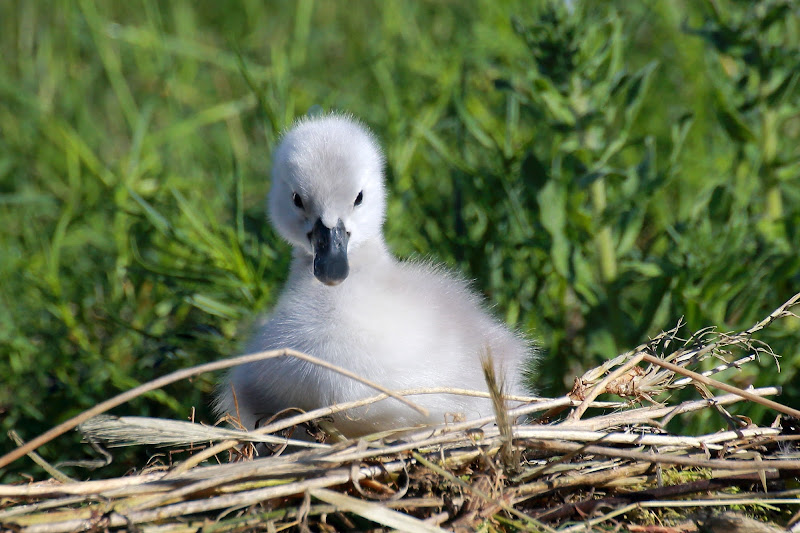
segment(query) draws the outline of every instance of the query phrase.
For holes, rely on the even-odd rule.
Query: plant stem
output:
[[[603,282],[609,283],[616,279],[617,273],[617,267],[614,249],[611,229],[607,224],[603,224],[595,236],[595,242],[600,262],[600,271]],[[606,197],[605,182],[602,177],[592,183],[590,191],[595,217],[601,218],[606,207]]]

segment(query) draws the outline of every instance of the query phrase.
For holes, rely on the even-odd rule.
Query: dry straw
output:
[[[783,480],[800,477],[800,455],[797,451],[799,411],[765,397],[780,394],[776,387],[743,390],[711,377],[753,363],[761,354],[776,356],[752,336],[780,318],[797,316],[791,311],[800,299],[799,293],[758,324],[740,333],[721,333],[709,328],[682,339],[679,326],[579,377],[570,395],[555,399],[504,397],[488,356],[483,367],[497,416],[424,428],[402,428],[402,435],[383,434],[352,441],[318,443],[286,440],[282,432],[300,424],[325,425],[325,416],[380,401],[400,401],[418,409],[408,397],[438,393],[486,395],[478,392],[444,389],[389,391],[369,382],[379,393],[371,398],[288,417],[251,432],[180,421],[135,417],[112,417],[101,414],[145,392],[196,374],[266,357],[300,357],[366,383],[364,379],[292,350],[249,355],[181,371],[141,386],[101,404],[0,458],[0,467],[27,455],[48,470],[52,480],[0,486],[0,522],[7,531],[52,532],[83,530],[132,529],[152,532],[282,530],[293,527],[310,530],[382,528],[407,531],[472,531],[482,526],[503,531],[586,531],[639,520],[645,522],[653,509],[663,513],[662,521],[671,519],[667,510],[680,505],[694,510],[673,519],[676,531],[715,527],[713,523],[750,523],[746,517],[725,512],[731,506],[778,510],[800,505],[799,491]],[[147,445],[191,447],[192,451],[183,461],[162,469],[142,469],[138,475],[75,482],[33,452],[37,447],[78,426],[90,442],[114,446]],[[709,435],[672,434],[664,429],[668,422],[712,410],[729,426]],[[726,407],[743,401],[759,403],[777,413],[776,423],[762,428],[728,413]],[[695,387],[701,398],[672,403],[676,390]],[[623,401],[596,401],[601,394],[615,394]],[[270,456],[265,447],[281,450]],[[714,367],[703,361],[718,360]]]

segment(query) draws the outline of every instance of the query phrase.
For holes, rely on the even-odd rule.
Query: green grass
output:
[[[275,236],[263,213],[272,150],[281,130],[313,106],[350,111],[374,128],[386,148],[391,195],[386,230],[392,248],[401,256],[429,255],[464,271],[508,322],[538,339],[543,347],[540,387],[548,394],[561,394],[581,370],[626,350],[684,318],[691,330],[715,324],[724,330],[747,327],[800,289],[800,85],[796,68],[800,45],[797,9],[789,2],[717,3],[593,3],[572,13],[544,2],[361,2],[357,9],[332,2],[155,2],[18,2],[0,3],[0,320],[1,430],[15,429],[26,439],[118,392],[175,369],[234,354],[253,317],[274,302],[288,268],[287,246]],[[798,323],[786,321],[762,336],[782,355],[780,375],[768,359],[734,378],[737,383],[784,384],[786,404],[800,405]],[[124,408],[125,413],[187,418],[194,406],[206,421],[215,375],[156,392]],[[52,461],[88,454],[73,435],[43,449]],[[716,429],[722,420],[702,420],[697,428]],[[773,416],[753,408],[749,416]]]

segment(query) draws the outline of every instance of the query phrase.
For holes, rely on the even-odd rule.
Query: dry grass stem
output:
[[[636,521],[637,512],[678,507],[726,509],[734,505],[770,510],[800,504],[790,481],[800,476],[797,427],[800,411],[764,397],[778,395],[777,386],[743,390],[708,376],[744,369],[761,354],[776,355],[752,336],[779,318],[796,316],[790,309],[800,300],[800,294],[753,327],[741,333],[719,333],[708,328],[683,340],[677,327],[581,376],[571,394],[562,398],[505,398],[488,361],[484,368],[496,414],[482,419],[366,436],[361,439],[325,444],[292,442],[279,435],[280,431],[356,407],[423,394],[484,394],[456,389],[385,391],[366,399],[290,416],[253,431],[168,420],[133,417],[94,416],[159,384],[257,358],[291,355],[287,352],[251,355],[183,371],[142,386],[98,406],[2,458],[6,464],[78,423],[89,439],[120,445],[190,446],[181,463],[118,478],[77,481],[51,473],[52,479],[0,486],[0,523],[14,531],[41,532],[125,529],[156,531],[234,531],[257,527],[277,531],[288,528],[375,528],[426,531],[491,529],[495,530],[574,531],[608,527],[616,520]],[[704,435],[669,433],[665,424],[707,412],[726,425],[716,408],[754,401],[781,415],[769,428],[751,424]],[[253,443],[292,444],[284,453],[253,460]],[[673,402],[674,391],[683,388],[696,394],[703,386],[727,391],[723,394]],[[545,426],[527,423],[526,415],[564,409],[569,414]],[[709,371],[697,367],[709,357],[719,361]],[[620,395],[624,401],[596,401],[601,394]]]
[[[279,357],[295,357],[326,368],[361,382],[398,400],[426,416],[427,411],[406,399],[397,395],[380,385],[359,376],[345,369],[306,354],[290,349],[284,349],[244,355],[177,371],[134,388],[97,405],[70,419],[56,426],[50,430],[0,458],[0,469],[53,439],[74,428],[96,416],[125,403],[147,392],[159,389],[173,383],[201,374],[224,369],[252,362]]]

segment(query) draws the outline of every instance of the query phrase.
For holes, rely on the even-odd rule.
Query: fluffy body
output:
[[[331,362],[393,390],[427,387],[448,387],[487,390],[480,363],[482,355],[490,354],[509,394],[526,394],[522,376],[534,353],[531,345],[483,310],[481,302],[463,280],[428,262],[398,262],[385,247],[381,231],[385,208],[382,155],[376,142],[366,128],[348,116],[332,115],[301,121],[286,134],[276,152],[269,203],[272,221],[282,236],[295,246],[289,279],[272,314],[258,328],[246,349],[252,351],[291,348]],[[232,370],[219,390],[216,406],[218,413],[236,413],[232,392],[234,388],[240,416],[245,426],[252,429],[261,418],[293,406],[307,410],[375,395],[376,390],[339,374],[295,358],[283,357],[240,366]],[[456,395],[417,395],[410,399],[430,410],[427,418],[392,398],[333,417],[336,428],[347,436],[450,420],[454,417],[471,419],[492,414],[490,400]],[[350,273],[342,283],[332,286],[321,284],[313,275],[314,248],[309,235],[317,218],[330,228],[342,221],[350,237],[347,247]],[[302,209],[293,203],[293,194],[301,195]],[[361,192],[363,202],[353,202]]]

